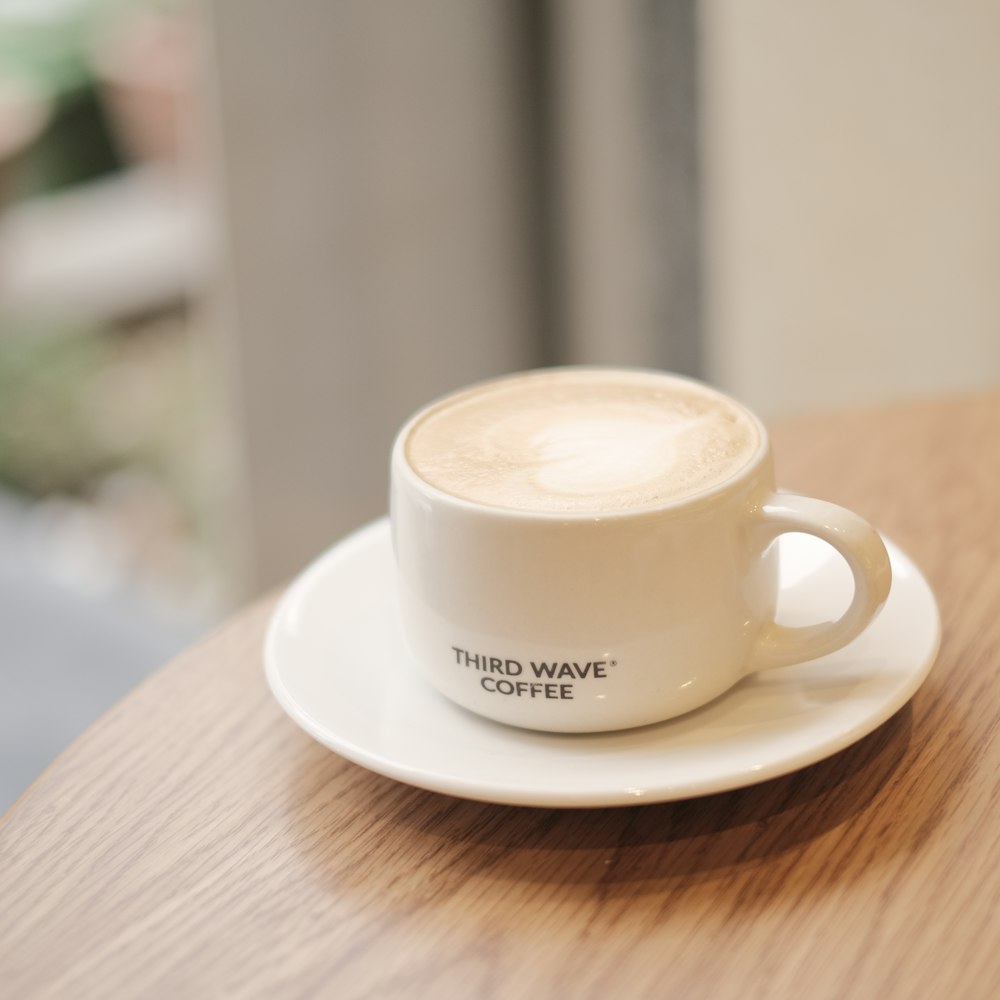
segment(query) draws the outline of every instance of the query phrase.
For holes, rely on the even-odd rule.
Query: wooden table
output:
[[[937,667],[910,705],[858,745],[804,771],[748,789],[686,802],[611,810],[546,810],[478,804],[414,789],[367,772],[313,743],[282,714],[265,688],[259,649],[274,598],[255,605],[137,689],[63,755],[9,813],[0,831],[0,992],[6,997],[486,997],[995,998],[1000,992],[1000,396],[992,395],[785,422],[774,432],[779,476],[785,486],[826,496],[861,511],[898,542],[925,571],[940,600],[945,636]]]

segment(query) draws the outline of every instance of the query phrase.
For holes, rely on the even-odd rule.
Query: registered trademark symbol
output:
[[[617,660],[612,660],[611,659],[610,664],[612,667],[617,666]]]

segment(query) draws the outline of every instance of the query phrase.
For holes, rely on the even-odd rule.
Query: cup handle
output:
[[[786,532],[802,532],[819,538],[831,545],[846,561],[854,577],[854,594],[850,606],[838,620],[800,627],[786,627],[773,622],[764,626],[748,668],[748,673],[810,660],[830,653],[850,642],[870,623],[887,598],[892,576],[888,554],[879,533],[858,515],[832,503],[792,493],[776,492],[758,510],[758,529],[772,540]]]

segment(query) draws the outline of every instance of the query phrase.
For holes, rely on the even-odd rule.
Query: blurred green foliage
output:
[[[108,340],[92,333],[37,335],[33,333],[6,335],[0,345],[0,482],[39,497],[53,492],[73,493],[120,462],[123,456],[102,441],[93,421],[93,395],[112,357]]]
[[[184,468],[197,430],[194,377],[184,341],[155,328],[149,334],[115,333],[100,330],[40,331],[35,325],[21,334],[7,330],[0,340],[0,482],[33,497],[55,493],[85,496],[102,477],[121,466],[140,465],[173,482],[176,491],[183,496],[190,471]]]
[[[122,167],[124,158],[115,141],[100,101],[92,59],[96,38],[114,18],[137,8],[177,6],[185,0],[0,0],[0,85],[6,77],[22,81],[51,106],[51,119],[41,136],[6,168],[4,198],[10,200],[56,190],[103,176]]]
[[[143,6],[165,6],[174,0],[49,0],[0,0],[0,69],[20,75],[44,86],[49,93],[66,93],[93,83],[90,59],[95,34],[116,14]]]

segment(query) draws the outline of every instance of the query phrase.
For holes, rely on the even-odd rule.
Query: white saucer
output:
[[[281,599],[269,627],[265,648],[266,674],[273,693],[291,718],[322,744],[366,768],[414,786],[472,799],[519,805],[568,807],[625,805],[679,799],[737,788],[788,773],[839,751],[878,727],[910,699],[930,670],[940,643],[939,615],[933,595],[915,565],[895,546],[888,544],[894,575],[890,597],[876,621],[853,644],[820,660],[754,675],[709,705],[676,720],[629,731],[588,735],[539,734],[486,721],[456,706],[427,686],[407,660],[395,616],[392,558],[388,522],[382,518],[334,546],[301,575]],[[781,538],[782,590],[780,620],[786,624],[804,624],[836,616],[848,603],[852,584],[845,563],[822,543],[797,533]]]

